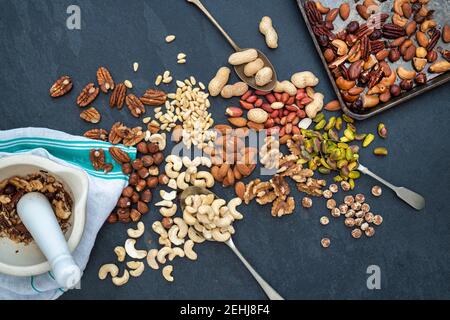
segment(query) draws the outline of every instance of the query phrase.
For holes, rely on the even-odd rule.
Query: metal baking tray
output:
[[[308,0],[296,0],[304,20],[317,51],[327,72],[329,78],[332,84],[337,97],[341,105],[343,112],[357,120],[364,120],[409,100],[438,86],[442,85],[450,80],[450,71],[443,74],[431,74],[426,71],[429,65],[422,72],[426,72],[428,80],[425,85],[417,86],[411,90],[391,99],[391,100],[385,103],[381,103],[373,108],[363,110],[360,112],[356,112],[348,108],[342,97],[339,89],[324,57],[320,46],[318,42],[307,17],[304,5]],[[446,0],[431,0],[428,6],[431,9],[437,9],[434,14],[433,19],[437,22],[439,27],[449,23],[450,19],[450,1]],[[357,14],[355,7],[358,3],[355,1],[346,1],[350,4],[351,12],[349,17],[345,22],[338,16],[334,22],[335,28],[334,32],[343,29],[350,21],[355,20],[362,24],[366,21]],[[404,65],[408,70],[412,68],[411,62],[406,62],[401,59],[395,63],[391,63],[386,59],[394,72],[397,66]],[[332,8],[338,7],[344,1],[326,0],[321,0],[321,3],[325,6]],[[393,0],[389,0],[381,4],[380,9],[385,12],[391,13],[391,9],[393,4]],[[441,38],[435,48],[440,47],[446,49],[450,49],[448,44],[443,43]],[[439,53],[439,60],[441,58]]]

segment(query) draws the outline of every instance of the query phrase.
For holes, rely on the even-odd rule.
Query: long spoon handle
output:
[[[236,52],[237,51],[241,51],[240,47],[236,44],[228,34],[215,19],[205,7],[201,2],[200,0],[186,0],[189,2],[197,6],[207,17],[219,30],[227,40]]]
[[[226,242],[226,243],[239,258],[241,261],[246,267],[261,287],[266,294],[270,300],[284,300],[284,298],[275,290],[259,275],[242,255],[236,247],[233,242],[231,238]]]
[[[419,194],[404,187],[398,187],[390,183],[377,175],[371,171],[366,167],[360,164],[359,163],[358,170],[364,174],[368,175],[382,183],[390,188],[395,192],[397,196],[412,207],[418,210],[422,210],[425,206],[425,201],[424,197]]]

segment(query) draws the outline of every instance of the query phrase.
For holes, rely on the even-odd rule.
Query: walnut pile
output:
[[[50,202],[54,211],[59,224],[64,233],[66,232],[70,225],[68,221],[72,214],[73,200],[62,184],[54,177],[44,172],[39,172],[23,177],[15,176],[0,182],[0,237],[7,237],[15,242],[28,244],[33,241],[32,237],[20,219],[16,211],[16,206],[21,197],[25,194],[31,192],[39,192],[45,195]]]

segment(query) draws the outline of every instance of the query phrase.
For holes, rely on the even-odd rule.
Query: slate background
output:
[[[249,206],[244,209],[246,219],[236,224],[235,243],[263,277],[287,299],[398,299],[429,298],[448,299],[450,291],[450,234],[449,148],[450,85],[447,84],[370,120],[357,124],[361,131],[374,131],[378,122],[384,122],[390,130],[387,141],[376,140],[372,146],[387,146],[391,153],[384,160],[371,155],[371,148],[362,152],[363,163],[395,184],[410,187],[426,197],[427,207],[423,212],[416,212],[397,199],[394,194],[385,188],[382,198],[374,199],[369,193],[374,181],[364,176],[358,183],[358,190],[366,194],[374,212],[384,215],[384,224],[376,229],[375,238],[354,240],[340,219],[324,227],[319,224],[319,217],[328,213],[323,200],[315,201],[311,210],[296,210],[294,215],[281,219],[271,218],[268,207]],[[177,79],[192,75],[206,84],[219,65],[225,64],[231,49],[222,37],[196,8],[181,0],[84,1],[0,0],[0,111],[0,126],[1,130],[30,126],[44,126],[78,135],[92,127],[78,119],[80,109],[73,103],[82,86],[94,80],[97,67],[103,65],[109,67],[116,81],[131,79],[138,94],[151,85],[157,74],[169,69]],[[209,243],[196,247],[199,257],[196,263],[182,259],[174,262],[175,283],[168,284],[158,272],[147,269],[140,279],[131,279],[126,287],[116,288],[108,281],[99,281],[96,276],[99,266],[114,259],[113,248],[125,241],[127,225],[106,225],[100,233],[84,276],[81,290],[74,290],[64,295],[64,299],[265,299],[265,295],[239,261],[225,245]],[[263,49],[275,65],[280,79],[289,78],[294,71],[312,70],[322,79],[317,88],[330,100],[334,98],[329,82],[316,53],[294,0],[239,0],[220,1],[204,0],[205,4],[240,45]],[[280,47],[274,51],[267,49],[256,27],[262,15],[271,15],[280,35]],[[126,111],[110,111],[104,94],[93,103],[103,114],[102,127],[109,128],[114,121],[123,121],[130,126],[139,124]],[[48,95],[49,86],[62,74],[72,75],[75,87],[70,95],[53,101]],[[71,4],[80,5],[82,12],[82,31],[70,31],[65,27],[66,9]],[[368,290],[366,286],[366,267],[374,264],[380,266],[382,274],[382,290]],[[227,103],[219,99],[212,99],[212,111],[217,122],[224,121],[223,110]],[[175,64],[178,51],[187,53],[188,64],[182,66]],[[327,251],[320,247],[320,239],[325,236],[331,237],[331,246]],[[167,45],[163,39],[168,33],[178,36],[174,43]],[[157,215],[155,209],[144,220],[148,227]],[[135,60],[140,63],[139,73],[133,73],[132,64]],[[227,199],[232,197],[231,190],[220,191]],[[157,238],[146,231],[145,240]],[[146,246],[143,239],[139,246]]]

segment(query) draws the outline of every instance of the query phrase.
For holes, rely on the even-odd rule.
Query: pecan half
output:
[[[123,123],[117,122],[111,127],[111,128],[110,132],[108,136],[108,141],[112,144],[118,144],[122,141],[123,137],[120,135],[119,134],[119,127],[124,125],[121,124]]]
[[[305,5],[304,5],[307,17],[311,24],[314,25],[319,24],[323,22],[323,19],[321,14],[317,8],[317,7],[314,1],[307,1]]]
[[[63,76],[60,78],[51,86],[50,91],[50,96],[55,98],[58,97],[62,96],[68,93],[73,88],[73,84],[71,78],[68,76]]]
[[[123,83],[119,83],[115,88],[110,98],[109,104],[111,108],[116,107],[120,110],[121,110],[125,101],[127,88],[126,87]]]
[[[162,105],[166,102],[167,98],[167,96],[165,92],[160,90],[150,89],[148,89],[140,99],[143,104],[145,105],[154,106],[158,106]]]
[[[428,46],[427,44],[426,50],[428,51],[432,51],[435,47],[440,38],[441,34],[440,30],[434,29],[430,32],[429,31],[430,39]]]
[[[102,129],[93,129],[89,130],[84,133],[84,137],[95,140],[107,141],[108,136],[108,132],[106,130]]]
[[[97,71],[97,80],[100,88],[104,93],[108,93],[108,90],[113,90],[115,86],[114,81],[109,71],[104,67],[100,67]]]
[[[99,123],[101,119],[101,115],[100,114],[94,107],[90,107],[90,108],[85,110],[80,114],[80,118],[87,122],[95,124]]]
[[[129,94],[126,98],[126,103],[131,113],[134,117],[139,118],[144,112],[145,114],[145,108],[142,102],[133,94]]]
[[[383,36],[388,39],[395,39],[400,37],[405,36],[406,32],[405,29],[392,23],[386,23],[388,24],[384,24],[382,27]]]
[[[121,164],[130,162],[131,160],[129,156],[126,152],[121,149],[117,147],[110,147],[109,150],[109,152],[111,156],[117,163]]]
[[[92,149],[89,154],[91,163],[95,170],[98,171],[103,170],[103,169],[105,165],[105,154],[103,149]]]
[[[98,95],[99,93],[99,89],[95,87],[94,83],[89,83],[82,91],[78,97],[77,98],[77,103],[80,107],[84,107],[88,105],[94,101]]]

